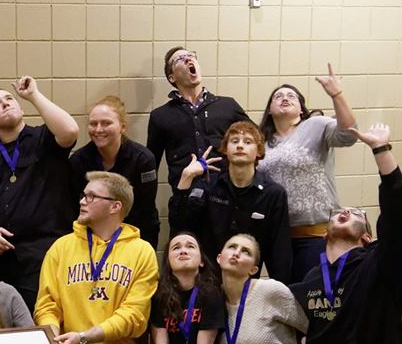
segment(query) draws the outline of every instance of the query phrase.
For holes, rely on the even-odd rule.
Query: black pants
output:
[[[320,253],[325,251],[326,242],[324,238],[320,237],[314,237],[310,238],[292,238],[293,255],[293,259],[292,274],[291,283],[301,282],[306,274],[314,267],[320,265]]]

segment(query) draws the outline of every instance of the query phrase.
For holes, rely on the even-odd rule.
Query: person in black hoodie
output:
[[[377,223],[378,240],[371,243],[371,230],[364,211],[356,208],[346,208],[331,211],[326,237],[327,241],[326,251],[321,254],[321,264],[308,273],[303,282],[291,285],[290,288],[304,309],[310,321],[306,342],[310,344],[323,343],[363,344],[402,343],[402,328],[401,324],[402,306],[402,276],[400,269],[402,258],[402,251],[400,247],[402,240],[402,231],[400,227],[402,222],[402,174],[391,152],[389,127],[383,124],[375,124],[364,134],[355,129],[350,129],[355,135],[372,149],[380,173],[379,200],[381,213]]]

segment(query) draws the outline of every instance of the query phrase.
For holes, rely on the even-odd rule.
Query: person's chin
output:
[[[80,215],[77,220],[78,223],[82,225],[87,225],[89,223],[89,219],[81,215]]]

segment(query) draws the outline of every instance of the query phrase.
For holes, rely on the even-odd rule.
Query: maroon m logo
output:
[[[106,287],[97,287],[92,290],[92,294],[90,295],[89,300],[93,301],[97,299],[101,299],[106,301],[110,299],[109,298],[106,293],[105,288]]]

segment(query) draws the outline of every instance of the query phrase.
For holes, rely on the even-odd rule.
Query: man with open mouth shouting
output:
[[[242,120],[250,120],[241,107],[233,98],[216,96],[209,92],[201,83],[202,79],[200,66],[198,62],[196,52],[187,50],[179,46],[171,49],[166,53],[164,69],[166,77],[170,84],[177,89],[169,93],[170,100],[165,104],[151,112],[148,128],[148,136],[147,147],[154,153],[158,169],[164,150],[169,172],[168,180],[173,192],[175,192],[182,170],[191,162],[191,154],[201,157],[204,151],[211,145],[213,147],[210,157],[221,156],[216,149],[220,146],[221,140],[228,127],[233,123]]]

